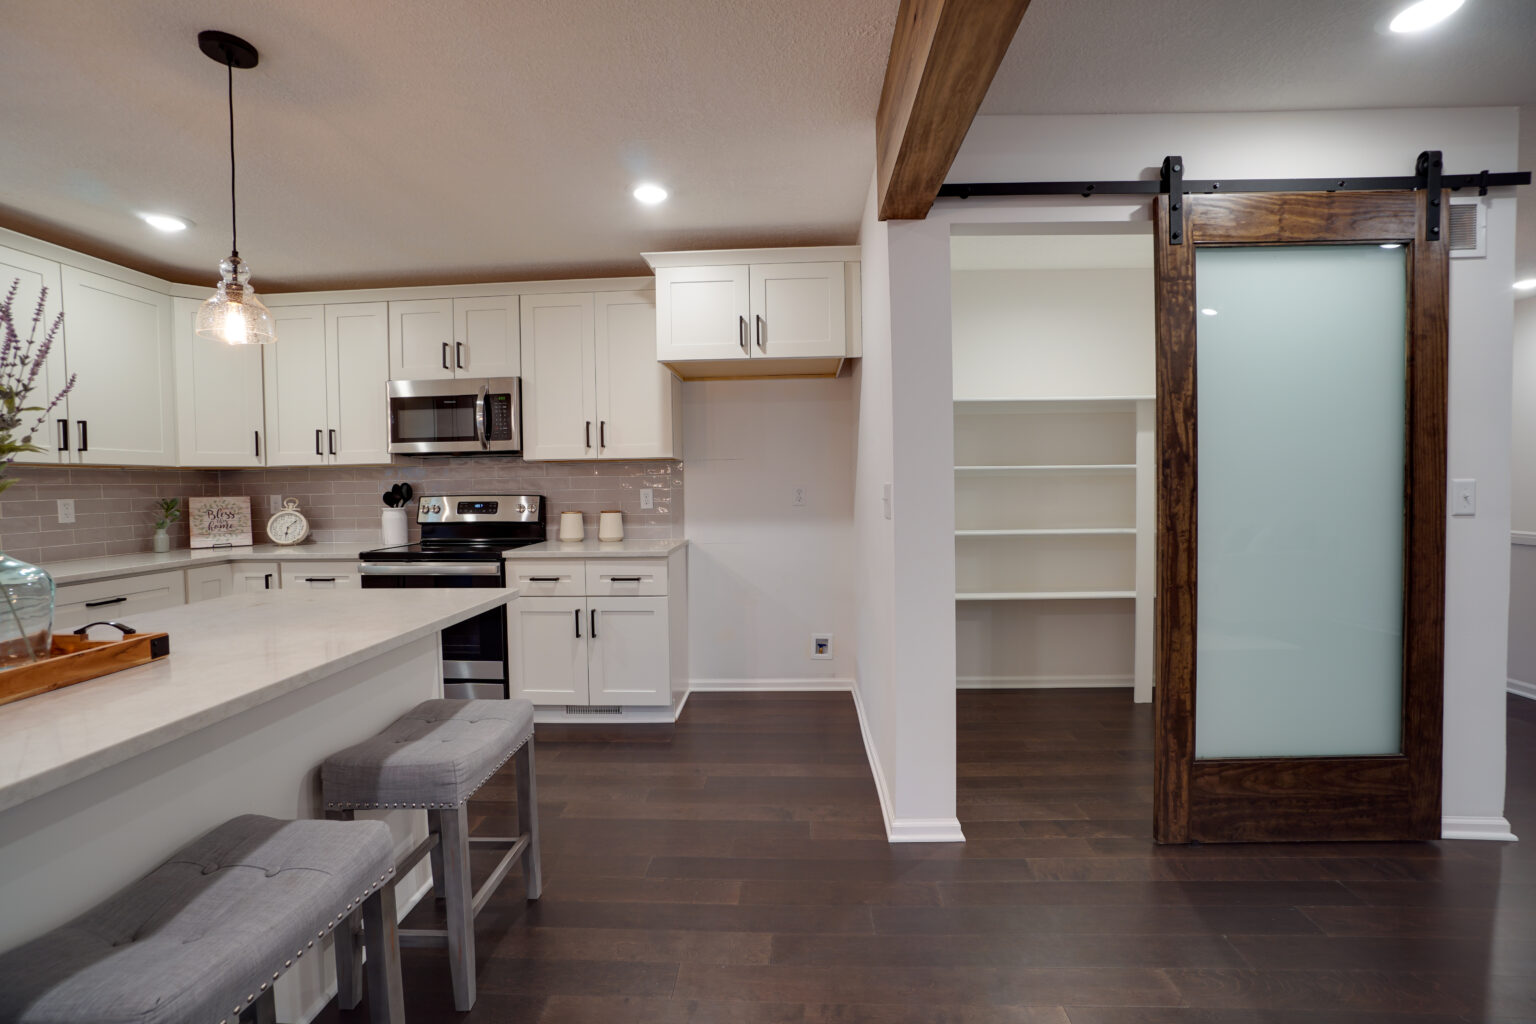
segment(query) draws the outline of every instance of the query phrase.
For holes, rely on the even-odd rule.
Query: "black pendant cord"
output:
[[[236,173],[234,127],[233,92],[232,82],[233,76],[233,62],[226,65],[228,77],[228,105],[231,195],[232,257],[238,260],[236,196]]]

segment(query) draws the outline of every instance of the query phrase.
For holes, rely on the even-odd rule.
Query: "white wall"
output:
[[[1512,486],[1512,530],[1521,535],[1512,549],[1509,643],[1507,673],[1513,691],[1536,699],[1536,295],[1516,302],[1514,328]],[[1528,205],[1536,206],[1535,198]]]
[[[682,384],[687,498],[685,532],[689,539],[690,674],[697,688],[721,688],[850,686],[855,662],[852,531],[854,486],[855,383],[849,376],[831,380],[702,382]],[[811,660],[811,634],[819,630],[834,635],[833,660]],[[805,505],[792,505],[794,489],[804,488]]]
[[[1155,322],[1153,276],[1149,269],[1006,270],[956,270],[952,275],[954,398],[1051,398],[1152,395],[1154,389]]]
[[[1479,480],[1479,516],[1448,521],[1443,807],[1448,835],[1504,836],[1504,691],[1509,592],[1510,391],[1514,201],[1511,190],[1497,190],[1490,203],[1488,258],[1452,261],[1449,473]],[[1411,174],[1418,151],[1433,146],[1445,151],[1448,172],[1512,168],[1517,157],[1514,108],[1228,114],[981,117],[975,122],[949,176],[949,181],[1115,179],[1153,176],[1164,154],[1180,154],[1192,178]],[[902,372],[909,346],[941,351],[947,364],[950,279],[949,266],[931,255],[956,225],[1144,220],[1150,206],[1108,198],[1048,198],[1031,200],[941,200],[924,222],[894,222],[884,226],[892,338],[891,414],[898,431],[892,455],[897,489],[898,538],[950,530],[954,511],[940,500],[910,502],[901,478],[932,487],[948,477],[950,453],[935,443],[906,447],[906,437],[950,438],[949,374],[938,369],[924,382]],[[932,788],[914,783],[924,773],[953,787],[953,709],[916,728],[898,718],[892,761],[893,802],[900,807],[909,786],[931,807],[940,803]],[[903,638],[903,601],[922,592],[937,594],[953,584],[953,559],[909,558],[900,544],[894,638]],[[948,665],[943,681],[903,674],[898,658],[891,705],[937,708],[934,691],[954,686],[953,635],[943,636],[936,643]],[[860,401],[882,401],[885,389],[868,379],[867,368]],[[873,278],[866,249],[866,297]],[[937,671],[938,658],[929,658],[923,668]],[[866,222],[865,239],[879,238]]]

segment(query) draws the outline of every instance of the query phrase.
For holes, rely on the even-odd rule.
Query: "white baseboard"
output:
[[[854,689],[853,679],[838,677],[812,678],[793,677],[789,678],[717,678],[691,679],[689,692],[771,692],[850,691]]]
[[[873,741],[859,688],[854,685],[851,689],[867,759],[873,775],[888,841],[892,843],[925,842],[965,842],[965,837],[957,818],[923,819],[895,818],[876,746]]]
[[[1507,691],[1518,696],[1528,699],[1536,700],[1536,684],[1513,679],[1507,679]]]
[[[1460,817],[1444,816],[1442,820],[1442,838],[1462,840],[1518,841],[1518,837],[1512,833],[1510,824],[1505,817]]]
[[[962,676],[957,679],[957,689],[1042,689],[1065,688],[1133,688],[1134,682],[1132,675],[1093,676],[1089,675],[1073,676]]]

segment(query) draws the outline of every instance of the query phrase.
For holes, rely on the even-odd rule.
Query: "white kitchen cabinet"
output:
[[[83,464],[177,466],[170,297],[144,288],[67,266],[61,268],[63,307],[67,321],[66,367],[78,377],[68,401],[75,460]]]
[[[279,307],[274,310],[280,341],[265,348],[267,465],[282,466],[389,463],[385,388],[389,373],[386,306],[384,302]]]
[[[54,632],[65,632],[96,621],[125,621],[135,614],[186,604],[185,578],[181,570],[152,573],[119,579],[60,585],[56,592],[54,622]]]
[[[523,296],[521,306],[521,330],[523,341],[523,457],[527,460],[580,460],[596,458],[597,431],[594,314],[594,298],[590,292]]]
[[[231,564],[208,566],[194,566],[185,570],[185,587],[186,603],[192,603],[219,598],[233,594],[234,568]]]
[[[588,597],[588,702],[595,704],[630,705],[655,705],[668,703],[670,682],[668,670],[669,654],[668,603],[666,597]]]
[[[61,307],[60,267],[58,263],[10,248],[0,247],[0,294],[7,292],[14,283],[18,288],[11,307],[16,329],[24,341],[35,333],[36,343],[41,344]],[[31,441],[43,450],[16,455],[17,462],[51,464],[68,461],[70,452],[59,448],[69,416],[67,399],[55,407],[33,435]],[[45,406],[67,381],[64,334],[61,330],[40,371],[30,402],[40,407]],[[30,429],[41,416],[41,411],[27,414],[22,421],[22,430]],[[46,299],[42,317],[34,329],[32,319],[45,289]]]
[[[514,295],[459,299],[427,299],[389,302],[389,379],[404,380],[519,376],[520,370],[518,297]]]
[[[360,575],[357,561],[320,562],[299,561],[282,563],[280,569],[280,585],[282,589],[300,589],[323,590],[360,589]]]
[[[232,564],[232,593],[240,593],[250,591],[280,589],[281,585],[278,562],[263,562],[243,561]]]
[[[508,627],[509,664],[513,695],[543,705],[584,705],[588,703],[588,664],[585,599],[577,597],[519,597],[508,604]]]
[[[263,450],[264,419],[262,349],[261,345],[233,345],[195,335],[195,323],[202,301],[189,298],[173,299],[173,337],[176,383],[179,466],[247,467],[264,465]]]
[[[647,291],[528,295],[522,298],[524,459],[534,461],[680,458],[681,452],[679,395],[675,376],[655,361],[655,295]]]
[[[846,358],[859,354],[858,250],[851,247],[644,254],[657,275],[656,358],[685,380],[836,376]]]

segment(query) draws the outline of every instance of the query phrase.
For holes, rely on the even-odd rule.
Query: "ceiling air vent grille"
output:
[[[1485,255],[1486,207],[1477,196],[1464,198],[1453,198],[1449,207],[1449,228],[1447,235],[1451,257],[1481,257]]]

